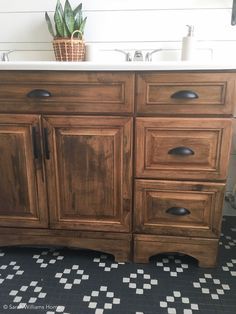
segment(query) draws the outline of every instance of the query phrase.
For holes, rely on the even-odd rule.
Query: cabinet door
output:
[[[0,115],[0,172],[1,176],[0,183],[0,226],[19,227],[47,227],[47,209],[43,176],[39,132],[40,119],[38,115]]]
[[[50,212],[50,223],[52,228],[69,229],[111,231],[130,231],[131,193],[131,137],[132,119],[124,117],[50,116],[45,116],[44,119],[45,149],[47,177],[48,183],[48,192]]]

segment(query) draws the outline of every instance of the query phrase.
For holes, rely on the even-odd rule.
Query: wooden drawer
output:
[[[136,180],[135,189],[135,207],[134,211],[135,227],[135,232],[140,233],[146,233],[166,235],[177,235],[203,237],[219,237],[221,220],[221,211],[223,203],[225,185],[220,183],[186,182],[143,180]]]
[[[0,71],[0,112],[37,112],[58,113],[62,112],[83,113],[132,113],[134,100],[134,76],[132,73],[116,72],[78,72],[37,71],[33,72],[29,71]]]
[[[230,153],[230,141],[232,130],[232,120],[224,118],[214,118],[210,119],[204,118],[136,118],[136,177],[145,178],[174,179],[221,180],[225,180],[227,175],[228,162]]]
[[[160,73],[154,72],[150,73],[144,72],[137,75],[137,89],[138,93],[137,102],[137,109],[138,113],[167,114],[179,114],[183,115],[188,114],[223,114],[228,115],[232,114],[234,101],[234,74],[230,73],[204,73],[174,72]]]

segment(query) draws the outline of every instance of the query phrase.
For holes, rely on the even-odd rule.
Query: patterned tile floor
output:
[[[158,314],[166,313],[173,314],[188,314],[192,313],[211,314],[236,314],[236,217],[224,217],[220,245],[219,266],[214,269],[203,269],[197,267],[196,261],[189,257],[180,255],[161,255],[151,259],[150,264],[116,263],[111,256],[102,253],[53,248],[1,248],[0,253],[0,314],[10,313],[65,314]]]

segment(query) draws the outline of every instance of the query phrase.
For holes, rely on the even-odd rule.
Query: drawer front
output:
[[[232,73],[182,73],[171,72],[167,73],[142,73],[137,76],[138,95],[137,100],[137,109],[138,113],[167,114],[205,114],[232,114],[234,101],[234,79]]]
[[[116,73],[104,72],[55,72],[40,71],[30,72],[23,71],[11,72],[5,72],[1,71],[0,76],[0,112],[22,112],[22,111],[56,113],[60,112],[87,113],[132,113],[133,109],[134,79],[134,75],[130,73],[114,72]]]
[[[135,189],[135,207],[134,211],[135,219],[135,232],[140,233],[146,233],[168,235],[178,235],[202,237],[215,237],[219,236],[221,220],[221,209],[223,204],[224,194],[224,184],[218,183],[186,182],[143,180],[136,180]]]
[[[230,154],[230,150],[232,127],[232,123],[231,119],[210,119],[203,118],[199,119],[195,118],[137,118],[136,123],[136,177],[145,178],[172,179],[188,179],[211,180],[225,180],[227,175],[228,162]]]

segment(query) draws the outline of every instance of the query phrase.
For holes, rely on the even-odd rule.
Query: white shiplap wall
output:
[[[179,58],[182,38],[186,31],[186,24],[194,24],[198,41],[199,57],[211,59],[213,53],[213,58],[218,60],[227,59],[235,60],[236,52],[236,26],[232,27],[230,23],[231,17],[232,0],[115,0],[83,0],[84,15],[88,17],[85,35],[85,41],[94,44],[102,51],[105,58],[114,56],[113,48],[121,48],[133,51],[137,49],[149,50],[154,48],[173,49],[172,52],[160,54],[157,58],[163,60]],[[54,60],[50,38],[44,18],[44,12],[49,11],[52,15],[57,0],[0,0],[0,52],[12,49],[16,51],[10,55],[13,60]],[[232,150],[230,172],[229,170],[228,190],[231,190],[233,185],[236,181],[236,126],[235,128],[234,144]],[[71,5],[77,5],[81,0],[71,0]]]
[[[198,41],[198,48],[209,57],[211,56],[209,48],[213,48],[215,60],[220,58],[227,53],[227,58],[236,56],[236,27],[230,26],[232,0],[141,0],[83,0],[84,15],[89,16],[84,39],[89,43],[94,43],[104,50],[114,48],[124,48],[133,50],[141,48],[145,49],[162,48],[177,49],[175,54],[171,54],[169,58],[179,58],[182,38],[186,31],[186,24],[194,24]],[[12,49],[17,50],[11,57],[20,60],[53,60],[51,41],[44,18],[44,12],[48,10],[52,14],[57,0],[0,0],[0,50]],[[72,5],[77,5],[81,0],[71,0]],[[166,54],[162,54],[160,58],[165,58]],[[105,59],[111,54],[105,54]]]

